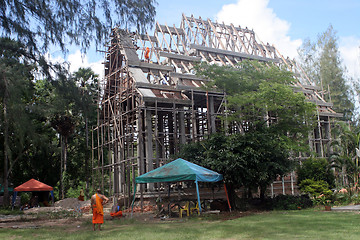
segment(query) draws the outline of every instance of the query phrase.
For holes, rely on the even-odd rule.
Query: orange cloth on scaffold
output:
[[[103,216],[103,207],[102,203],[103,201],[96,193],[96,203],[97,204],[93,205],[93,216],[92,223],[95,224],[102,224],[104,223]]]

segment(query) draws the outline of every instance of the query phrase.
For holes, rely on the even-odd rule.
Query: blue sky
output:
[[[296,57],[297,53],[297,48],[300,47],[304,40],[309,39],[312,41],[316,41],[318,35],[326,30],[331,24],[337,33],[339,48],[344,65],[348,70],[348,76],[358,79],[360,75],[360,0],[184,0],[180,1],[158,0],[156,20],[161,24],[166,23],[169,25],[179,25],[181,20],[182,13],[188,16],[192,14],[196,17],[200,16],[204,19],[210,18],[210,19],[242,26],[254,29],[259,38],[264,42],[268,42],[275,45],[284,56]],[[90,49],[85,59],[80,57],[80,52],[73,48],[67,58],[72,64],[72,70],[76,70],[80,66],[92,66],[95,70],[101,74],[102,68],[100,63],[103,59],[103,54],[99,53],[95,53],[94,49]],[[152,33],[151,29],[148,33]]]

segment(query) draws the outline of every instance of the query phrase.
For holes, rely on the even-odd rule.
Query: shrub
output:
[[[299,185],[301,191],[305,193],[309,194],[313,197],[317,197],[323,194],[328,198],[332,195],[332,191],[329,188],[329,184],[326,182],[322,180],[317,181],[310,179],[306,179],[302,181],[301,181]]]
[[[308,208],[313,206],[313,204],[311,200],[308,195],[295,196],[291,195],[279,195],[271,199],[268,199],[268,208],[274,210],[298,210]]]
[[[315,181],[323,181],[327,182],[330,188],[334,187],[335,178],[330,166],[326,159],[320,158],[310,158],[302,162],[302,165],[298,167],[297,171],[298,177],[298,183],[300,184],[303,180],[310,179],[314,180]]]

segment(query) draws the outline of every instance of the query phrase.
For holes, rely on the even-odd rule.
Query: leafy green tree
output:
[[[350,187],[358,182],[358,176],[360,172],[359,165],[359,153],[360,135],[358,127],[349,125],[350,123],[341,122],[337,122],[336,125],[339,133],[337,138],[333,140],[332,145],[332,151],[329,158],[331,165],[335,170],[337,178],[336,181],[339,187]]]
[[[237,207],[235,189],[242,187],[247,188],[248,196],[251,197],[251,191],[260,189],[260,196],[263,200],[265,196],[265,192],[269,184],[275,180],[278,176],[282,176],[288,173],[292,168],[292,162],[289,157],[289,150],[283,138],[275,135],[271,132],[269,128],[263,128],[256,131],[251,131],[244,134],[235,134],[228,136],[220,133],[212,135],[206,140],[200,142],[185,145],[180,153],[181,157],[223,174],[225,182],[229,192],[229,196],[232,206]]]
[[[340,54],[338,48],[338,40],[336,33],[331,24],[326,31],[318,36],[317,42],[313,43],[309,40],[305,41],[303,45],[299,50],[299,52],[301,63],[306,73],[310,78],[313,81],[319,86],[321,86],[324,90],[323,98],[327,101],[333,103],[334,105],[333,109],[337,112],[344,113],[344,120],[351,120],[354,110],[354,100],[352,99],[354,94],[345,75],[345,71],[341,65]]]
[[[288,135],[288,145],[295,150],[307,151],[308,147],[307,140],[309,131],[313,129],[315,121],[314,115],[315,105],[309,102],[305,101],[305,96],[301,93],[294,93],[290,85],[295,81],[290,72],[279,68],[278,66],[254,61],[243,61],[236,67],[201,64],[197,69],[198,74],[213,80],[209,83],[208,88],[216,87],[226,92],[227,96],[228,109],[230,109],[228,119],[234,121],[243,133],[249,131],[263,128],[264,126],[268,127],[273,134],[281,136]]]
[[[0,38],[0,94],[2,110],[0,127],[2,133],[2,139],[3,174],[4,196],[4,204],[9,205],[8,185],[8,181],[13,162],[18,160],[17,159],[28,149],[20,150],[24,145],[26,135],[30,130],[30,128],[22,128],[29,122],[28,115],[28,111],[30,107],[30,102],[33,90],[32,80],[33,78],[31,73],[35,67],[31,63],[31,58],[23,45],[8,38]],[[18,151],[14,150],[18,147]]]
[[[334,180],[335,180],[333,172],[331,169],[331,166],[326,159],[322,158],[309,158],[304,161],[299,165],[297,170],[298,178],[297,177],[298,184],[307,179],[310,179],[316,181],[325,181],[332,189],[334,186]]]
[[[55,130],[59,134],[59,138],[53,134],[53,138],[52,146],[55,152],[51,159],[57,160],[56,171],[60,175],[54,185],[59,185],[60,198],[66,197],[68,189],[77,185],[84,181],[88,183],[90,177],[88,168],[91,149],[90,150],[88,135],[88,125],[95,125],[97,120],[95,99],[96,101],[98,84],[97,75],[89,68],[85,69],[81,69],[70,76],[65,75],[61,78],[50,80],[41,80],[35,81],[36,97],[36,101],[32,106],[39,113],[39,117],[42,121],[47,123],[45,127]],[[56,182],[60,179],[60,183]]]
[[[79,0],[47,1],[25,0],[2,0],[0,6],[0,16],[1,36],[14,36],[33,51],[46,51],[52,45],[59,46],[62,51],[66,51],[66,44],[69,43],[79,45],[84,49],[88,48],[93,41],[102,44],[111,27],[119,25],[127,27],[134,26],[139,29],[143,29],[154,21],[156,1],[152,0],[132,1],[134,0],[100,0],[102,1],[89,0],[83,1]]]

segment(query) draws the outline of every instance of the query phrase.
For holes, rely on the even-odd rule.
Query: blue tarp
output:
[[[195,164],[179,158],[169,163],[140,176],[135,179],[136,183],[143,183],[166,182],[175,182],[182,181],[191,180],[199,182],[217,182],[222,180],[223,176],[218,173]]]

